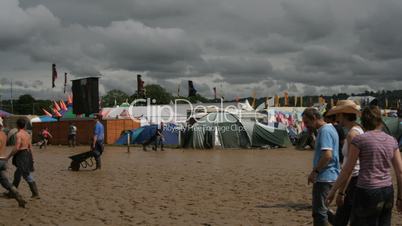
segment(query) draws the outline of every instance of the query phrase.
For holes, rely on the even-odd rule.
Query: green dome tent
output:
[[[186,141],[184,145],[186,147],[201,149],[205,149],[212,148],[219,145],[222,148],[238,148],[261,147],[266,145],[284,147],[291,145],[286,129],[281,129],[270,127],[250,119],[245,119],[241,121],[234,115],[226,112],[213,112],[203,117],[190,128],[187,134],[187,137],[183,139]]]

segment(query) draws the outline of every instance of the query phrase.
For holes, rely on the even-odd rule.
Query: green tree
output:
[[[164,88],[159,85],[155,84],[145,85],[146,97],[148,98],[156,100],[156,103],[154,104],[169,104],[172,99],[172,95],[165,90]]]
[[[21,95],[16,102],[15,105],[14,109],[16,113],[24,115],[33,114],[34,108],[35,99],[30,95],[28,94],[23,94],[25,95]]]
[[[115,102],[119,105],[125,102],[129,99],[129,96],[124,92],[119,90],[113,89],[115,90],[110,90],[107,94],[102,97],[102,107],[113,107],[115,104]]]

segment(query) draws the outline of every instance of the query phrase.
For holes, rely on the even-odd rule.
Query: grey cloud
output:
[[[361,89],[394,88],[401,82],[402,58],[401,3],[397,1],[378,2],[374,0],[319,2],[312,0],[253,0],[245,2],[238,0],[154,0],[124,0],[118,1],[100,0],[95,4],[89,0],[73,0],[69,1],[55,0],[2,0],[0,6],[0,80],[5,88],[10,79],[26,82],[16,85],[40,97],[61,91],[61,81],[57,80],[57,90],[47,90],[50,86],[50,64],[56,62],[59,73],[68,72],[75,77],[102,75],[102,86],[105,91],[116,88],[128,92],[132,89],[131,83],[135,83],[135,74],[139,72],[154,82],[163,84],[185,82],[193,78],[201,93],[209,96],[215,80],[223,86],[225,96],[249,95],[254,88],[263,96],[287,91],[296,93],[329,92],[355,92]],[[128,72],[119,74],[120,70]]]
[[[284,33],[291,34],[304,40],[319,39],[330,35],[336,28],[336,24],[334,21],[335,19],[328,2],[306,1],[290,0],[292,1],[284,1],[280,3],[283,8],[285,17],[288,21],[285,26],[279,29],[283,29]]]
[[[301,50],[301,48],[300,44],[299,44],[288,37],[285,37],[281,35],[277,34],[271,34],[273,35],[269,35],[267,39],[259,41],[256,42],[252,48],[254,51],[259,53],[276,54],[292,52],[295,52]]]
[[[253,76],[253,80],[263,80],[267,78],[272,72],[272,66],[270,62],[266,59],[261,58],[257,57],[252,58],[248,57],[218,57],[214,58],[206,59],[211,69],[211,72],[220,73],[224,80],[230,83],[243,83],[248,81],[251,79],[247,76]]]
[[[402,33],[400,28],[402,23],[402,2],[398,1],[386,1],[381,3],[381,7],[378,7],[376,11],[372,14],[363,19],[357,21],[356,26],[356,31],[359,38],[359,44],[360,50],[368,55],[381,59],[391,59],[402,58]]]

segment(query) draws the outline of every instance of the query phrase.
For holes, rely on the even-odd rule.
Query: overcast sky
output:
[[[119,89],[132,95],[136,88],[136,74],[142,74],[146,84],[157,83],[176,94],[178,85],[181,84],[181,95],[187,93],[186,80],[194,80],[195,87],[203,96],[212,97],[212,87],[216,87],[227,98],[250,96],[255,89],[258,96],[269,96],[287,91],[290,95],[331,94],[340,92],[355,93],[367,90],[402,89],[402,1],[397,0],[246,0],[45,0],[0,0],[0,92],[4,99],[9,98],[10,80],[14,81],[14,96],[28,92],[37,98],[62,97],[63,73],[68,72],[72,78],[101,75],[101,94],[111,89]],[[51,63],[56,63],[59,74],[55,89],[51,89]]]

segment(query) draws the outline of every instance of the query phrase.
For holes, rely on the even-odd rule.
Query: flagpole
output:
[[[11,113],[14,114],[13,103],[13,81],[11,78],[10,96],[11,102]]]

